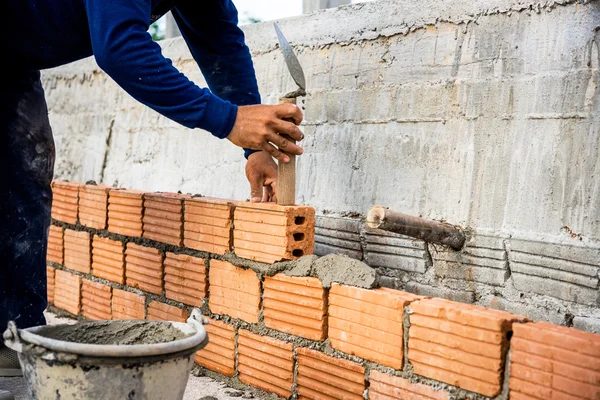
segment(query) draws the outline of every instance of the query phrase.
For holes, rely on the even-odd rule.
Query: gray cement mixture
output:
[[[169,323],[160,321],[103,321],[99,322],[89,322],[72,325],[65,324],[52,326],[45,326],[36,333],[43,337],[76,343],[110,345],[154,344],[170,342],[182,339],[189,336],[173,326]]]

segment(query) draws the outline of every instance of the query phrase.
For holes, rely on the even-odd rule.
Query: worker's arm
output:
[[[281,121],[274,115],[268,115],[267,119],[257,125],[252,126],[236,124],[239,120],[246,120],[250,123],[259,119],[256,115],[264,111],[256,109],[238,115],[238,106],[229,101],[221,99],[206,88],[200,88],[176,69],[169,60],[162,55],[160,46],[154,42],[148,32],[151,10],[151,0],[84,0],[90,28],[90,36],[94,55],[99,66],[133,97],[137,100],[165,116],[189,128],[200,128],[208,131],[218,138],[227,138],[240,147],[256,149],[269,149],[272,155],[276,149],[267,147],[279,140],[278,131],[297,137],[301,135],[294,124]],[[278,109],[281,114],[288,114],[291,118],[295,110]],[[269,109],[266,114],[275,114],[276,110]],[[197,2],[203,4],[221,0]],[[297,153],[302,151],[292,148]]]
[[[261,100],[256,79],[255,72],[249,50],[245,43],[243,31],[238,27],[238,15],[234,4],[229,0],[210,0],[206,1],[188,0],[183,0],[178,2],[176,7],[171,10],[175,20],[194,58],[198,64],[212,92],[221,98],[239,106],[246,105],[260,104]],[[246,149],[245,154],[246,158],[257,150]]]

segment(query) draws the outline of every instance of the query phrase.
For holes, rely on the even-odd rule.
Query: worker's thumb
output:
[[[263,198],[263,183],[262,174],[255,171],[251,171],[247,177],[249,181],[250,185],[251,193],[250,197],[252,202],[261,202]]]

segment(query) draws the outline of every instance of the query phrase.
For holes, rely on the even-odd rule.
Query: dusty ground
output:
[[[200,377],[190,376],[184,397],[184,400],[238,400],[242,398],[253,398],[258,399],[263,397],[260,392],[254,391],[242,391],[231,388],[220,382],[208,377]],[[0,378],[0,389],[8,390],[14,394],[16,400],[29,400],[22,378]],[[75,322],[69,319],[59,318],[50,313],[46,314],[48,324],[69,323]]]

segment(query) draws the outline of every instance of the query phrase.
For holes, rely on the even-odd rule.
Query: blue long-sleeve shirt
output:
[[[260,104],[260,98],[250,52],[244,41],[244,35],[237,25],[237,10],[230,0],[8,0],[8,14],[4,13],[5,31],[12,35],[3,43],[7,62],[17,69],[44,69],[58,66],[93,55],[101,68],[134,98],[163,115],[189,128],[201,128],[220,138],[225,138],[231,130],[235,121],[238,105]],[[150,24],[170,9],[180,30],[210,89],[197,86],[175,68],[170,60],[162,55],[160,47],[147,32]],[[246,156],[252,152],[246,149]]]

